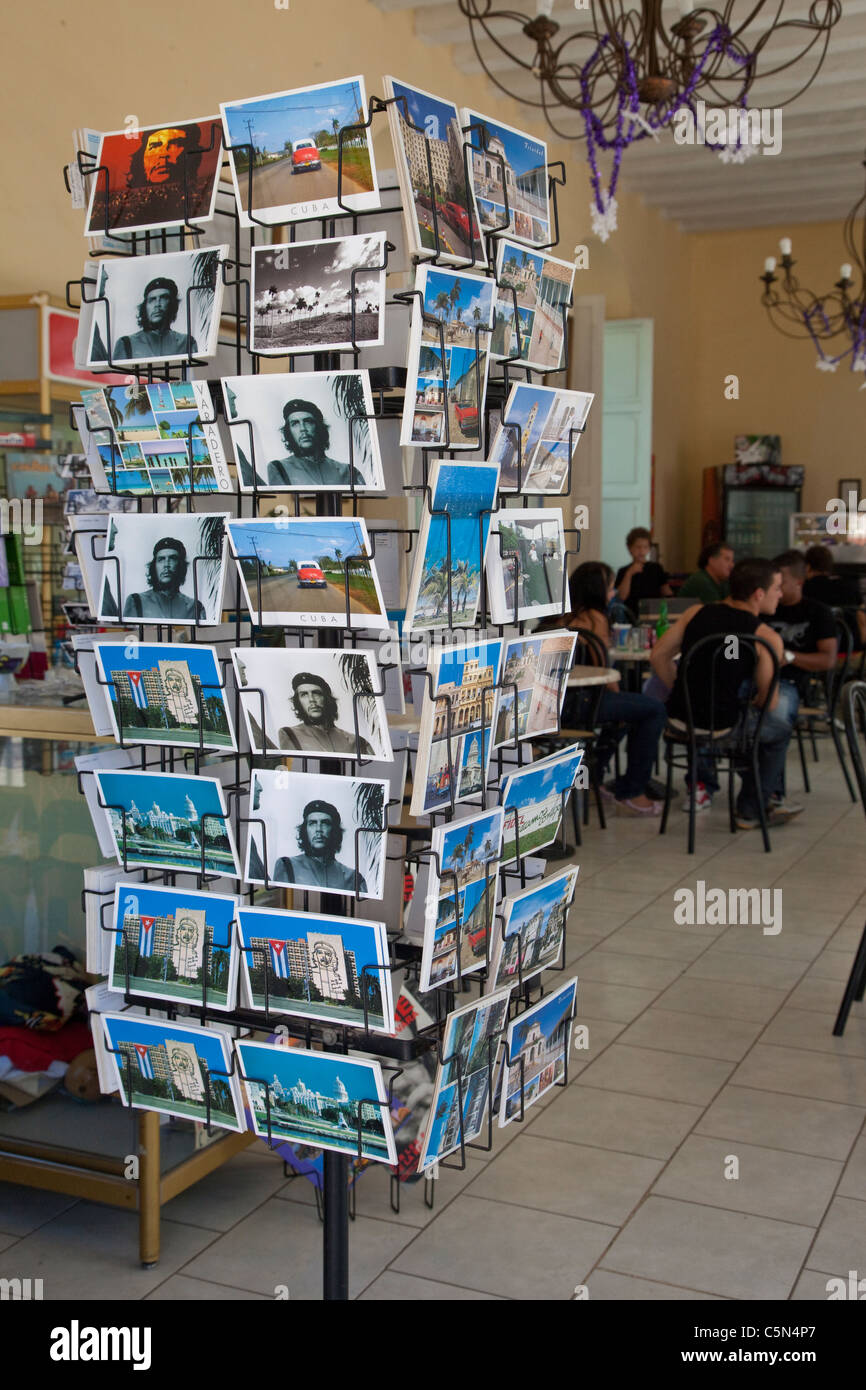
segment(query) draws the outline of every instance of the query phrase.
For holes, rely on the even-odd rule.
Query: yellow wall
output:
[[[0,31],[7,60],[2,91],[6,132],[16,132],[14,169],[8,168],[0,217],[0,243],[5,247],[0,294],[44,290],[61,294],[66,281],[79,275],[85,251],[82,213],[71,209],[60,178],[75,126],[118,129],[131,114],[142,123],[213,114],[219,102],[363,72],[368,94],[381,94],[386,71],[505,121],[544,133],[539,117],[502,98],[482,78],[466,79],[454,69],[448,51],[415,38],[411,11],[383,13],[367,0],[291,0],[287,11],[264,0],[242,5],[224,0],[153,0],[144,8],[111,0],[81,0],[63,8],[54,0],[29,0],[25,6],[7,7]],[[857,424],[866,403],[849,376],[818,374],[805,345],[785,343],[764,324],[755,277],[779,234],[757,233],[688,237],[637,199],[620,193],[620,228],[604,246],[589,235],[589,189],[582,146],[553,142],[549,157],[565,159],[569,182],[561,197],[561,254],[568,260],[576,243],[590,245],[590,268],[577,274],[576,294],[605,294],[608,318],[651,317],[655,322],[654,450],[656,459],[656,529],[668,564],[689,565],[699,538],[699,478],[702,465],[730,460],[734,432],[782,432],[785,462],[805,462],[810,471],[806,505],[823,503],[842,473],[858,477]],[[842,260],[837,228],[802,228],[794,246],[820,283]],[[375,145],[379,167],[394,167],[386,120],[379,117]],[[741,401],[724,402],[721,382],[726,371],[741,374]]]

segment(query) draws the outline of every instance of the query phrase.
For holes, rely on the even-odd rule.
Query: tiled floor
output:
[[[577,857],[582,868],[566,951],[568,967],[579,975],[578,1014],[589,1030],[589,1050],[575,1055],[568,1083],[495,1138],[492,1154],[469,1151],[465,1171],[440,1171],[432,1213],[424,1204],[421,1184],[403,1190],[399,1215],[389,1207],[387,1172],[375,1167],[360,1179],[350,1241],[351,1297],[377,1300],[571,1299],[580,1285],[596,1300],[826,1299],[828,1278],[866,1269],[866,1005],[855,1005],[843,1040],[831,1037],[834,1016],[866,914],[866,829],[861,808],[849,802],[836,763],[825,749],[803,818],[775,832],[769,857],[756,834],[730,836],[722,807],[699,819],[696,856],[685,854],[685,818],[675,813],[667,835],[634,820],[613,820],[603,833],[593,824]],[[320,1298],[322,1237],[310,1186],[301,1178],[285,1181],[280,1161],[258,1144],[164,1208],[162,1261],[155,1271],[138,1267],[136,1218],[132,1214],[12,1186],[0,1186],[0,1277],[44,1277],[47,1298],[262,1299],[287,1285],[291,1299]],[[779,935],[764,935],[759,926],[678,926],[674,920],[674,890],[702,879],[711,887],[780,887],[784,924]],[[801,786],[792,761],[790,784]]]

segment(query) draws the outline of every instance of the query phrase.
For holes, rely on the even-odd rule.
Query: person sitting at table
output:
[[[618,681],[604,689],[598,708],[597,721],[604,728],[596,744],[597,769],[600,782],[622,733],[618,725],[624,725],[627,738],[627,759],[625,771],[615,782],[613,795],[619,813],[628,816],[652,817],[661,814],[661,804],[646,795],[665,719],[665,707],[661,702],[641,694],[621,692]],[[612,568],[600,562],[587,562],[577,567],[570,581],[571,611],[564,620],[571,630],[592,632],[608,649],[611,642],[608,606],[615,590],[615,577]],[[580,708],[588,703],[588,694],[576,691],[577,700],[565,723],[580,719]]]
[[[646,528],[638,526],[631,529],[626,538],[626,546],[632,558],[630,565],[621,567],[617,572],[615,580],[617,596],[637,617],[640,601],[672,596],[672,589],[668,581],[669,576],[660,564],[649,559],[652,542],[651,532]]]
[[[785,652],[785,662],[780,675],[778,713],[794,725],[799,705],[807,693],[810,680],[813,676],[831,670],[835,664],[838,646],[835,622],[831,609],[823,602],[805,596],[806,562],[801,552],[789,549],[771,563],[781,572],[782,586],[781,601],[768,624],[781,636]]]
[[[750,767],[740,772],[742,782],[736,805],[736,827],[747,830],[760,827],[760,806],[763,802],[769,824],[783,823],[803,811],[802,805],[772,805],[772,796],[782,785],[792,724],[777,712],[779,697],[778,687],[768,701],[774,666],[766,648],[737,643],[728,651],[725,639],[742,634],[766,639],[781,666],[785,653],[781,638],[765,620],[775,614],[782,592],[781,572],[770,561],[748,558],[737,563],[731,572],[730,597],[722,602],[689,607],[655,644],[651,656],[652,669],[672,690],[667,706],[668,717],[682,728],[686,727],[688,709],[682,677],[683,663],[674,662],[679,653],[683,658],[701,638],[713,635],[726,645],[722,658],[714,658],[716,648],[708,644],[690,664],[689,692],[695,729],[729,730],[728,737],[713,744],[717,751],[726,751],[744,731],[753,732],[763,705],[767,705],[760,731],[757,784]],[[695,796],[695,810],[708,810],[718,785],[713,758],[699,752]],[[746,701],[753,684],[756,691],[750,704]],[[690,809],[687,795],[682,809]]]
[[[863,602],[857,583],[839,576],[835,571],[835,563],[831,548],[825,545],[817,544],[807,548],[803,557],[806,567],[806,577],[802,592],[805,598],[817,600],[831,608],[839,608],[851,627],[854,640],[854,650],[861,651],[866,643],[866,614],[863,609]]]
[[[686,580],[678,591],[677,598],[693,598],[703,604],[715,603],[727,599],[729,592],[729,577],[734,565],[734,553],[732,548],[724,542],[704,546],[698,557],[697,568]]]

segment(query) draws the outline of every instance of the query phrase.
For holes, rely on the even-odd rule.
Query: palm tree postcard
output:
[[[108,520],[98,614],[101,621],[166,625],[216,625],[220,623],[225,575],[226,513],[159,513],[149,514],[111,514]]]
[[[573,1018],[576,1005],[578,980],[576,976],[511,1021],[506,1038],[506,1060],[502,1067],[499,1125],[504,1126],[517,1119],[521,1119],[526,1111],[554,1086],[565,1084]]]
[[[410,815],[422,815],[446,808],[481,792],[486,784],[492,732],[495,721],[496,694],[503,644],[501,638],[482,643],[433,648],[428,659],[429,688],[425,681],[413,782],[413,792]]]
[[[345,207],[360,213],[378,208],[380,203],[370,126],[365,127],[367,108],[363,76],[353,77],[220,104],[241,226],[252,227],[259,221],[271,226],[306,219],[345,215]]]
[[[93,647],[97,664],[97,679],[104,687],[116,740],[125,743],[147,743],[230,752],[237,747],[225,687],[225,674],[218,663],[215,648],[196,643],[176,644],[141,643],[134,640],[123,642],[95,642]]]
[[[153,1020],[134,1012],[93,1014],[94,1044],[104,1047],[110,1058],[109,1071],[114,1074],[123,1104],[239,1132],[246,1130],[242,1097],[228,1034],[216,1026],[207,1027]]]
[[[229,538],[241,577],[246,604],[255,623],[369,629],[389,627],[375,565],[371,557],[365,520],[358,518],[278,517],[229,520]]]
[[[435,256],[443,263],[486,265],[487,261],[471,180],[467,181],[466,147],[469,139],[461,128],[459,112],[453,103],[389,76],[384,77],[391,134],[403,204],[408,247],[413,256]]]
[[[114,938],[109,978],[111,990],[224,1010],[234,1009],[239,954],[236,929],[238,900],[232,896],[122,881],[115,885],[112,928]]]
[[[502,806],[504,813],[502,860],[503,865],[550,845],[557,836],[566,800],[578,776],[583,758],[583,747],[572,747],[561,753],[549,756],[516,771],[504,779],[502,789]]]
[[[501,1039],[507,1024],[511,989],[505,989],[486,995],[448,1014],[440,1052],[441,1059],[439,1063],[418,1171],[425,1170],[478,1137],[485,1125],[491,1090],[491,1078],[495,1077]]]
[[[499,287],[496,300],[496,318],[491,344],[491,357],[514,358],[524,365],[543,372],[561,370],[563,364],[567,310],[571,300],[575,265],[502,238],[498,245],[496,279]]]
[[[409,631],[474,627],[477,619],[483,570],[492,510],[495,505],[499,473],[497,466],[486,463],[464,463],[447,460],[435,460],[429,475],[429,495],[432,505],[425,499],[408,595],[404,628]]]
[[[217,779],[202,776],[136,770],[112,771],[95,770],[100,814],[106,817],[119,864],[181,870],[239,878],[241,874],[232,827],[227,815],[222,786]]]
[[[394,1034],[394,1011],[387,936],[384,923],[322,914],[242,907],[239,912],[240,951],[243,961],[243,974],[249,1007],[272,1014],[286,1014]]]
[[[227,244],[207,249],[160,253],[144,256],[123,256],[101,261],[96,268],[96,282],[87,286],[86,297],[92,306],[92,320],[88,342],[86,367],[120,364],[187,361],[216,355],[223,287],[222,264],[230,252]]]
[[[278,770],[253,769],[250,787],[249,829],[245,876],[246,882],[289,885],[302,891],[322,891],[360,898],[383,898],[387,826],[388,783],[380,779]]]
[[[383,679],[372,651],[308,648],[247,647],[231,650],[240,702],[245,717],[252,751],[258,755],[283,750],[301,758],[337,757],[355,760],[393,762],[393,755],[384,698]]]
[[[135,383],[82,390],[86,423],[105,474],[102,491],[108,488],[114,493],[177,494],[227,492],[232,488],[212,399],[206,381]]]
[[[368,492],[384,491],[382,463],[368,370],[347,370],[317,373],[266,374],[223,378],[222,387],[241,491],[349,492],[353,490]]]
[[[491,279],[421,264],[416,272],[415,287],[421,297],[413,300],[401,442],[405,446],[438,444],[448,448],[479,449],[489,362],[490,334],[494,324],[495,283]],[[427,417],[433,415],[433,428]]]
[[[377,232],[253,248],[251,286],[252,311],[250,348],[253,353],[280,355],[326,351],[349,351],[354,347],[380,346],[384,341],[385,279],[385,232]]]
[[[396,1167],[397,1159],[391,1115],[379,1060],[238,1040],[235,1045],[245,1089],[249,1097],[252,1130],[260,1137],[270,1142],[277,1139],[348,1154]]]
[[[502,510],[493,521],[486,563],[490,617],[495,624],[506,624],[563,614],[567,607],[565,563],[565,542],[562,512],[558,507]]]

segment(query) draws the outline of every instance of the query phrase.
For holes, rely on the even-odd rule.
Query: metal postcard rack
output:
[[[237,1035],[248,1030],[274,1030],[278,1025],[306,1047],[322,1047],[329,1052],[348,1053],[353,1047],[392,1060],[396,1068],[391,1077],[387,1103],[372,1097],[370,1104],[389,1106],[401,1064],[429,1051],[443,1067],[451,1068],[460,1097],[457,1142],[448,1150],[453,1162],[443,1166],[465,1166],[467,1147],[492,1147],[496,1076],[495,1061],[503,1028],[491,1034],[487,1041],[486,1085],[480,1086],[486,1120],[470,1137],[465,1134],[463,1119],[464,1083],[463,1061],[459,1053],[447,1058],[441,1054],[446,1020],[456,1004],[472,997],[472,990],[484,991],[490,976],[492,932],[485,932],[483,968],[467,972],[461,966],[465,925],[461,920],[460,899],[455,875],[455,927],[456,967],[453,977],[424,997],[436,1013],[433,1026],[406,1040],[371,1030],[366,989],[362,989],[364,1027],[302,1019],[284,1012],[269,992],[266,963],[264,1009],[241,1008],[240,986],[225,1008],[214,1009],[209,968],[202,971],[201,998],[184,1002],[184,1018],[203,1025],[214,1021],[234,1027]],[[232,699],[235,731],[243,729],[243,704],[253,702],[259,717],[262,755],[209,748],[204,703],[206,685],[196,691],[198,726],[192,747],[165,746],[152,742],[140,745],[121,733],[120,746],[137,748],[137,765],[141,770],[206,774],[219,764],[228,769],[221,779],[225,796],[226,819],[234,830],[235,845],[241,847],[241,831],[256,826],[261,836],[264,876],[255,880],[267,890],[284,886],[268,878],[267,827],[263,819],[254,815],[248,804],[252,768],[287,756],[279,747],[269,747],[264,691],[253,686],[228,687],[229,656],[219,655],[219,682],[212,688],[222,700]],[[452,563],[451,516],[448,506],[435,510],[429,475],[433,458],[455,458],[449,418],[447,380],[443,380],[444,438],[440,445],[420,447],[421,482],[404,485],[405,495],[417,494],[430,519],[440,520],[445,526],[445,593],[435,630],[472,642],[494,635],[525,639],[528,624],[520,618],[520,556],[504,551],[502,533],[495,532],[503,562],[510,567],[514,605],[513,620],[507,624],[485,623],[488,607],[484,560],[486,534],[497,516],[506,516],[510,500],[526,505],[525,470],[519,425],[504,423],[504,429],[513,431],[514,489],[498,495],[495,505],[479,516],[477,567],[480,587],[478,617],[484,632],[478,637],[474,625],[464,621]],[[242,228],[233,191],[224,183],[218,187],[215,217],[227,230],[221,241],[230,245],[230,256],[220,265],[224,294],[218,345],[232,348],[236,375],[259,374],[262,354],[250,350],[252,320],[251,283],[252,251],[264,229],[273,229],[254,210],[252,146],[235,146],[232,152],[246,156],[246,202],[251,229]],[[237,431],[248,430],[249,466],[248,487],[242,489],[237,478],[233,489],[215,491],[197,484],[192,448],[194,425],[188,425],[189,489],[182,495],[134,495],[135,510],[140,513],[177,510],[193,513],[197,496],[218,499],[220,509],[238,518],[260,516],[262,508],[280,501],[301,515],[302,502],[309,503],[310,495],[283,492],[260,485],[251,420],[231,417],[230,424],[234,443]],[[350,1153],[325,1150],[323,1184],[316,1194],[324,1226],[324,1297],[331,1300],[348,1298],[348,1222],[354,1214],[354,1188],[349,1185]],[[443,260],[443,240],[434,196],[432,200],[433,254],[415,258],[416,264],[495,275],[497,237],[511,225],[506,191],[503,222],[475,235],[476,223],[472,203],[470,162],[473,150],[484,149],[489,158],[503,162],[502,155],[481,143],[487,138],[483,127],[471,126],[464,129],[463,154],[470,255],[457,265],[450,251]],[[512,299],[517,352],[493,364],[496,374],[488,379],[486,399],[482,399],[482,356],[490,330],[474,326],[474,403],[478,445],[487,456],[495,426],[502,423],[504,405],[513,381],[533,382],[540,374],[521,363],[521,332],[516,289],[503,286],[501,293]],[[518,724],[518,685],[503,677],[483,695],[480,730],[483,741],[488,731],[488,696],[510,696],[513,704],[511,737],[500,743],[491,756],[488,782],[473,797],[459,800],[459,806],[468,813],[497,802],[502,778],[532,761],[531,737],[520,735]],[[372,831],[383,838],[385,858],[402,860],[405,877],[425,865],[432,871],[442,869],[428,843],[432,827],[453,820],[459,808],[452,774],[445,804],[429,812],[426,824],[389,826],[389,812],[398,809],[390,802],[383,807],[381,824]],[[109,302],[97,293],[97,278],[86,275],[67,284],[67,301],[72,308],[86,301],[95,314],[102,314],[105,334],[105,372],[122,372],[139,384],[188,380],[191,369],[207,365],[189,351],[185,360],[170,365],[143,363],[133,368],[113,361]],[[392,102],[370,97],[367,121],[340,129],[337,144],[338,214],[303,219],[319,227],[322,239],[355,232],[377,218],[402,211],[397,185],[381,189],[383,195],[398,195],[393,204],[366,213],[350,209],[343,196],[344,143],[359,131],[366,131]],[[377,540],[385,533],[373,524],[369,531],[370,555],[344,557],[346,620],[323,632],[300,625],[280,624],[282,640],[302,648],[306,645],[369,649],[369,639],[353,626],[350,610],[350,566],[375,560]],[[193,876],[197,888],[206,890],[219,877],[230,877],[208,864],[205,829],[213,813],[205,813],[199,826],[199,859],[176,869],[144,867],[130,854],[126,807],[110,806],[100,800],[100,806],[119,815],[121,858],[125,871],[135,869],[143,883],[175,885],[177,873]],[[229,605],[234,647],[258,645],[261,636],[262,598],[262,568],[258,556],[245,557],[247,588],[251,601],[257,598],[257,612],[245,610],[239,571],[229,559]],[[189,224],[190,194],[184,165],[184,224],[174,229],[126,234],[126,249],[97,250],[91,256],[140,255],[199,247],[201,228]],[[118,619],[124,627],[138,632],[141,642],[166,643],[178,640],[210,644],[209,627],[197,619],[171,624],[160,624],[126,616],[119,560],[114,558]],[[374,422],[401,414],[407,369],[396,366],[370,370],[374,408],[372,416],[362,414],[351,418]],[[412,652],[419,635],[416,630],[402,648],[408,656],[402,670],[426,678],[428,698],[437,700],[445,711],[445,735],[449,770],[455,767],[454,742],[464,731],[455,727],[451,694],[437,695],[425,662],[413,665]],[[520,842],[519,816],[515,812],[514,853],[507,865],[485,866],[484,898],[487,907],[498,875],[504,892],[530,884]],[[346,898],[325,892],[317,893],[319,911],[344,916],[363,914],[367,902],[375,903],[360,892],[359,829],[354,834],[354,896]],[[549,602],[567,613],[567,560],[580,551],[580,532],[568,529],[569,540],[557,574],[550,570],[545,554],[543,572]],[[389,933],[390,961],[380,969],[403,973],[409,987],[417,989],[421,948],[398,939],[399,932]],[[350,460],[349,483],[340,493],[315,494],[315,513],[322,516],[358,515],[359,494]],[[313,354],[313,369],[323,371],[362,366],[363,348],[358,345],[355,297],[351,296],[351,346],[346,352]],[[540,972],[534,970],[525,978],[522,936],[516,956],[516,980],[513,987],[512,1009],[523,1010],[544,993]],[[105,220],[104,233],[109,236],[110,170],[79,150],[78,168],[86,188],[92,178],[99,181]],[[316,758],[320,773],[346,774],[370,761],[362,755],[357,695],[352,703],[357,759]],[[109,426],[91,431],[108,452],[107,474],[111,493],[123,492],[123,462]],[[128,1003],[168,1010],[170,1019],[178,1013],[171,1004],[136,990],[126,940],[124,997]],[[547,167],[553,237],[548,246],[556,246],[559,236],[557,188],[565,182],[565,167],[560,162]],[[567,321],[569,302],[558,306],[563,318],[563,350],[559,368],[542,376],[564,378],[569,368]],[[402,537],[406,554],[419,544],[419,527],[388,528],[387,535]],[[421,298],[419,290],[396,292],[386,303],[391,309],[408,309]],[[97,547],[104,528],[94,526],[93,531],[79,530],[77,535],[89,549],[89,559],[101,558]],[[104,894],[98,908],[103,932],[117,933],[117,925],[106,916],[113,906],[113,894]],[[267,1141],[276,1147],[280,1141],[279,1127],[272,1119],[268,1089],[264,1086]],[[569,430],[566,474],[561,493],[571,492],[572,458],[580,429]],[[213,556],[191,556],[195,612],[198,608],[201,569]],[[209,425],[225,412],[218,383],[208,383],[212,409]],[[567,671],[564,662],[556,672],[556,733],[561,729],[559,710]],[[257,892],[245,879],[233,879],[237,898],[253,904]],[[543,969],[564,970],[564,921],[559,952]],[[564,814],[569,791],[561,792],[560,832],[563,852],[567,850]],[[435,188],[430,145],[425,131],[412,127],[425,140],[430,189]],[[391,1204],[399,1210],[400,1187],[397,1170],[391,1170]],[[361,1108],[358,1104],[357,1166],[364,1166]],[[301,911],[310,911],[310,890],[294,890]],[[446,344],[443,325],[433,317],[443,362]],[[487,268],[480,266],[476,248],[483,234],[486,244]],[[229,927],[228,949],[239,944],[237,921]],[[406,852],[389,853],[391,840],[407,839]],[[432,1207],[435,1182],[425,1181],[425,1201]],[[295,371],[295,356],[312,354],[286,353],[285,371]],[[298,221],[280,229],[294,244]],[[505,924],[501,913],[496,914],[494,929],[505,939]],[[209,1123],[211,1116],[211,1087],[206,1080],[206,1110]],[[382,269],[386,269],[393,245],[386,241]],[[566,1055],[563,1077],[555,1084],[567,1084],[568,1064]],[[378,972],[380,967],[364,967],[365,978]],[[522,1079],[521,1096],[517,1122],[524,1116]],[[381,679],[394,663],[379,664]],[[81,772],[78,783],[83,790],[83,779],[94,774]],[[226,645],[224,626],[217,641]],[[436,1174],[436,1165],[424,1175],[429,1179]],[[403,113],[409,125],[413,124],[403,103]],[[268,624],[271,640],[279,634]],[[385,684],[372,694],[382,697]],[[63,172],[69,188],[69,169]],[[210,139],[218,138],[214,126]]]

